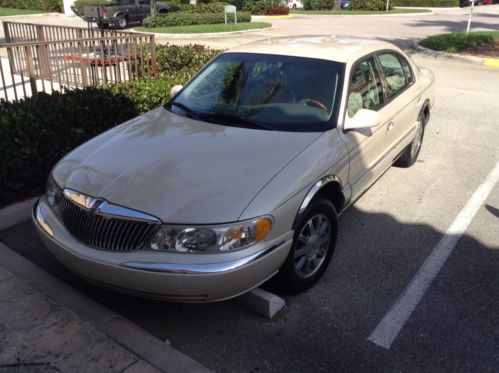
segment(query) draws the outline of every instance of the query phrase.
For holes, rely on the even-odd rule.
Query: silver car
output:
[[[227,51],[209,63],[184,87],[174,87],[172,98],[166,105],[129,121],[102,134],[69,153],[53,169],[48,181],[47,192],[34,208],[34,221],[44,243],[59,261],[80,276],[96,284],[143,296],[186,302],[218,301],[236,296],[258,286],[273,276],[284,291],[297,292],[309,288],[323,275],[334,252],[338,228],[338,215],[350,205],[393,164],[408,168],[417,160],[434,98],[434,75],[428,70],[419,68],[401,50],[386,42],[327,36],[305,36],[266,40]]]

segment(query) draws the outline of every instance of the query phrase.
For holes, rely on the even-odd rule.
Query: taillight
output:
[[[102,13],[105,14],[109,13],[108,12],[108,8],[104,7],[102,9]]]

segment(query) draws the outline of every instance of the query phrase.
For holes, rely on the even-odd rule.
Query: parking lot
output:
[[[81,291],[140,325],[150,332],[213,370],[223,372],[274,371],[497,371],[499,367],[499,282],[497,271],[499,264],[499,186],[495,185],[441,270],[388,350],[367,339],[404,291],[428,256],[437,245],[465,205],[499,160],[497,113],[499,109],[499,74],[496,70],[458,61],[415,56],[417,62],[433,69],[437,77],[437,102],[426,134],[420,161],[411,169],[391,169],[352,207],[342,215],[336,254],[323,280],[309,292],[294,296],[283,295],[288,306],[271,322],[233,302],[199,305],[170,304],[124,296],[91,287],[77,279],[56,263],[37,238],[31,223],[25,223],[0,233],[0,241],[73,285]]]
[[[471,221],[443,266],[389,348],[382,347],[368,339],[405,290],[429,255],[442,239],[452,233],[447,231],[499,161],[499,70],[449,59],[441,59],[415,54],[416,63],[433,69],[437,78],[437,98],[418,163],[410,169],[391,169],[354,205],[341,216],[339,239],[335,256],[323,279],[311,291],[293,296],[282,294],[288,305],[271,322],[232,301],[201,305],[164,303],[125,296],[91,287],[64,270],[48,253],[37,237],[30,221],[0,233],[0,241],[96,300],[123,315],[174,347],[215,371],[226,372],[289,371],[293,372],[324,371],[471,371],[490,372],[499,370],[499,276],[499,185],[493,183],[492,190]]]

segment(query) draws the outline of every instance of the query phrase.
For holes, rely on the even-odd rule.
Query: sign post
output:
[[[227,24],[227,14],[231,13],[234,14],[234,23],[237,24],[237,10],[236,6],[230,5],[226,5],[224,8],[224,12],[225,24]]]
[[[474,0],[470,0],[471,4],[470,10],[469,14],[467,27],[466,34],[469,34],[471,24],[471,20],[474,7]]]

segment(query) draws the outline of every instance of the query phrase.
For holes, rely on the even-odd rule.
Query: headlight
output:
[[[55,212],[58,213],[59,211],[60,202],[61,202],[62,191],[52,178],[52,175],[50,175],[47,182],[46,189],[46,196],[48,203]]]
[[[263,240],[268,234],[272,226],[272,221],[270,217],[257,218],[258,219],[221,226],[208,227],[204,226],[191,227],[185,226],[162,226],[156,233],[150,242],[148,247],[153,250],[190,253],[202,253],[225,252],[234,251],[246,248]]]

